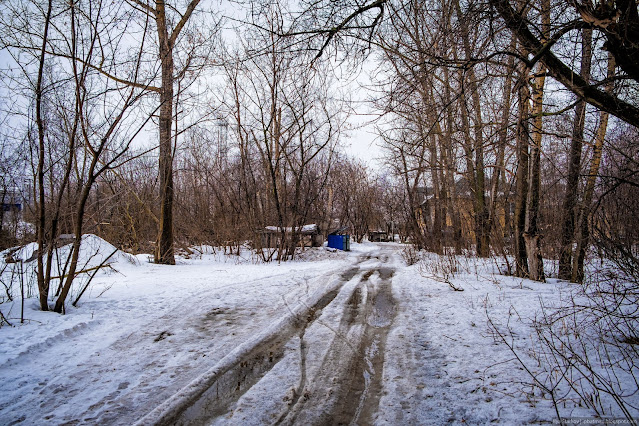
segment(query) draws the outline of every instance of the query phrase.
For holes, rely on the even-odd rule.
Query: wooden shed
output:
[[[265,248],[275,248],[279,247],[283,233],[287,239],[292,238],[293,228],[289,227],[282,228],[275,226],[268,226],[259,231],[261,238],[261,246]],[[299,245],[302,247],[320,247],[323,243],[323,237],[317,224],[307,224],[298,229],[300,237]]]

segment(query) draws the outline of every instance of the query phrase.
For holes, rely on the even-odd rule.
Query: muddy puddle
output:
[[[316,375],[309,381],[303,393],[309,397],[296,401],[285,416],[281,417],[278,424],[291,425],[322,425],[326,424],[365,425],[374,423],[382,391],[382,377],[386,342],[396,311],[396,306],[392,294],[392,279],[395,269],[388,267],[378,267],[366,271],[345,305],[342,317],[334,339],[329,348]]]
[[[352,358],[343,380],[336,389],[339,396],[336,406],[330,409],[319,424],[325,422],[332,424],[349,425],[369,425],[374,423],[382,391],[382,377],[387,336],[396,312],[395,303],[392,294],[391,280],[394,270],[385,268],[384,272],[378,270],[381,280],[374,284],[368,280],[361,285],[366,285],[368,295],[365,310],[364,327],[357,353],[343,354]]]
[[[300,363],[299,382],[294,387],[293,398],[280,404],[279,413],[273,419],[274,424],[291,425],[356,424],[365,425],[374,423],[382,391],[382,379],[386,341],[397,310],[392,294],[392,280],[395,269],[384,264],[388,261],[388,255],[366,254],[339,275],[340,284],[328,292],[293,321],[293,326],[257,345],[234,364],[216,374],[214,380],[206,380],[206,389],[194,391],[198,395],[185,404],[170,409],[171,414],[159,420],[141,421],[140,424],[172,424],[205,425],[229,417],[242,396],[261,380],[291,351],[299,351]],[[328,339],[305,340],[305,334],[310,327],[330,327],[324,320],[317,320],[328,305],[336,315]],[[230,313],[221,309],[210,312],[204,322],[220,319]],[[382,264],[366,266],[361,263],[378,259]],[[306,364],[309,357],[313,362],[312,368]]]

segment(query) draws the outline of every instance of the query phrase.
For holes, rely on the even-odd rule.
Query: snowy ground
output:
[[[13,325],[0,327],[0,424],[160,424],[165,421],[189,424],[399,424],[492,423],[513,424],[552,423],[556,411],[548,398],[529,385],[533,381],[491,329],[489,318],[500,331],[509,326],[522,359],[535,371],[529,351],[534,332],[529,325],[541,302],[552,303],[571,291],[566,283],[542,284],[495,274],[498,265],[471,260],[454,260],[456,272],[451,275],[451,259],[432,257],[408,267],[401,256],[401,244],[354,244],[350,253],[312,249],[302,261],[262,264],[217,253],[181,258],[176,266],[153,265],[143,255],[133,260],[119,252],[112,263],[117,272],[99,273],[77,308],[68,306],[66,316],[38,311],[35,298],[26,299],[25,323],[21,325],[19,301],[0,303],[0,309]],[[562,416],[587,416],[591,413],[577,403],[562,406]],[[453,291],[446,278],[463,291]]]

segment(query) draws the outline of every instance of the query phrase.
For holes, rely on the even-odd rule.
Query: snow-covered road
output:
[[[359,255],[349,265],[333,276],[328,285],[319,288],[265,331],[246,341],[213,367],[143,418],[138,425],[198,424],[223,423],[228,421],[244,423],[308,424],[344,424],[353,423],[370,424],[376,414],[381,393],[385,341],[395,313],[395,304],[391,292],[391,278],[395,269],[387,264],[394,251],[386,249]]]
[[[4,326],[0,331],[0,423],[51,424],[73,423],[94,424],[131,424],[213,366],[241,343],[251,339],[287,313],[289,309],[341,270],[350,261],[338,258],[331,261],[301,262],[278,265],[233,264],[225,260],[215,263],[209,255],[199,260],[184,261],[181,265],[170,267],[145,263],[138,265],[118,265],[119,274],[101,277],[92,290],[93,295],[63,317],[37,311],[34,300],[28,300],[28,325],[11,328]],[[101,296],[96,298],[105,288],[110,288]]]
[[[448,266],[436,256],[408,267],[401,256],[401,244],[369,244],[353,245],[353,252],[308,251],[305,260],[278,264],[260,264],[214,253],[180,261],[177,266],[159,266],[142,261],[136,264],[120,260],[115,266],[119,273],[102,274],[80,304],[63,316],[38,311],[34,299],[28,299],[27,324],[0,328],[0,424],[226,424],[249,425],[274,424],[405,424],[488,423],[523,424],[552,422],[555,413],[551,402],[534,387],[526,387],[532,380],[514,359],[511,351],[496,339],[488,324],[489,317],[497,327],[510,327],[513,343],[534,370],[530,323],[541,301],[560,300],[568,284],[541,284],[496,274],[490,261],[456,260],[453,281],[465,291],[454,291],[441,278]],[[588,414],[576,403],[565,408],[571,415]],[[3,312],[15,319],[17,307],[2,303]]]

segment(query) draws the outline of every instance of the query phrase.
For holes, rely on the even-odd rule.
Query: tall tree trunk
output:
[[[539,62],[532,86],[533,117],[532,124],[532,144],[530,149],[529,176],[529,188],[527,200],[526,223],[526,229],[524,235],[528,260],[530,278],[534,280],[544,282],[545,276],[541,251],[541,233],[539,226],[541,171],[541,145],[543,133],[543,103],[546,68]],[[542,8],[542,29],[544,42],[550,35],[550,0],[543,0],[541,4]]]
[[[584,276],[584,264],[586,251],[588,246],[590,237],[588,224],[589,218],[592,214],[591,209],[595,185],[599,170],[609,117],[609,113],[602,111],[600,113],[600,122],[596,132],[593,152],[588,174],[582,203],[580,209],[576,230],[577,231],[576,240],[577,244],[573,261],[571,280],[573,282],[583,282]],[[614,57],[609,53],[607,74],[608,82],[605,87],[606,92],[612,92],[614,86],[612,78],[614,77],[615,67]]]
[[[411,183],[409,175],[410,168],[407,161],[405,152],[403,147],[399,148],[399,153],[402,164],[402,168],[401,172],[404,178],[404,182],[408,199],[409,209],[409,228],[413,231],[408,233],[416,240],[416,245],[419,250],[427,247],[426,232],[427,231],[423,213],[421,206],[417,203],[416,195],[417,185],[421,175],[421,165],[417,167],[416,176],[412,183]]]
[[[500,127],[498,134],[498,142],[496,160],[496,166],[494,170],[491,182],[490,197],[488,209],[489,210],[488,227],[492,231],[500,228],[497,217],[497,213],[500,183],[503,175],[502,172],[505,168],[505,151],[508,141],[508,127],[510,120],[512,81],[512,77],[514,69],[514,57],[510,56],[507,63],[506,74],[504,78],[502,112]],[[509,50],[514,51],[516,47],[516,40],[513,36]],[[504,236],[503,230],[498,237],[498,241],[502,240]],[[506,217],[509,213],[505,211]]]
[[[7,193],[9,183],[5,183],[4,179],[3,178],[3,183],[1,188],[0,189],[2,192],[2,198],[0,202],[4,208],[0,208],[0,238],[2,238],[3,231],[3,227],[5,212],[4,206],[6,199]]]
[[[174,91],[173,85],[175,84],[173,51],[178,37],[197,6],[201,0],[190,0],[184,13],[179,14],[180,18],[171,32],[168,26],[165,0],[155,0],[155,10],[147,6],[146,8],[153,16],[156,22],[158,37],[158,46],[161,64],[161,77],[159,123],[159,159],[160,211],[158,243],[155,258],[155,263],[168,264],[175,264],[174,250],[173,217],[174,186],[173,179],[173,141],[172,134]]]
[[[447,189],[448,195],[447,199],[448,205],[448,210],[451,216],[453,245],[455,249],[455,254],[461,254],[462,248],[462,240],[461,219],[455,177],[456,169],[453,142],[454,122],[453,107],[447,108],[445,137],[441,140],[442,144],[440,152],[442,163],[445,167],[445,178],[443,184]],[[449,73],[448,68],[444,67],[444,99],[445,105],[452,105],[449,80]]]
[[[174,196],[173,173],[173,151],[172,142],[174,63],[173,58],[173,42],[167,29],[165,1],[157,0],[155,9],[161,65],[161,81],[159,123],[159,172],[160,194],[160,211],[158,244],[154,262],[162,264],[175,264],[173,244],[173,200]]]
[[[466,164],[466,171],[465,175],[471,191],[474,223],[474,234],[476,245],[477,255],[479,256],[481,230],[479,228],[480,218],[478,215],[478,203],[475,166],[473,159],[474,144],[471,135],[471,125],[468,111],[467,102],[463,91],[459,100],[459,108],[462,120],[462,130],[464,137],[464,142],[461,144],[464,151],[464,160]],[[461,71],[460,78],[463,78]]]
[[[568,163],[568,172],[564,200],[562,206],[562,218],[561,241],[559,265],[559,279],[570,280],[572,277],[572,256],[575,228],[575,212],[577,205],[578,187],[581,164],[581,156],[583,144],[583,138],[585,119],[586,103],[583,99],[579,99],[576,105]],[[590,78],[590,73],[592,53],[592,30],[585,28],[582,32],[582,51],[580,75],[587,82]]]
[[[440,152],[439,159],[439,166],[435,172],[438,174],[439,190],[439,200],[441,220],[441,237],[442,251],[444,252],[446,248],[452,246],[452,241],[449,237],[449,218],[451,218],[451,224],[452,222],[452,216],[448,209],[450,205],[449,195],[447,190],[446,179],[445,155],[442,151],[443,147],[442,137],[438,138],[439,144],[437,148]]]
[[[533,87],[533,119],[532,142],[529,160],[529,176],[527,200],[525,231],[523,235],[525,240],[529,271],[529,277],[534,280],[544,282],[545,278],[540,244],[541,234],[538,223],[540,206],[540,169],[542,128],[543,90],[544,79],[543,76],[543,68],[540,71],[542,77],[537,77]]]
[[[463,246],[462,236],[461,219],[457,189],[455,179],[455,169],[452,142],[449,142],[447,147],[442,150],[442,162],[446,165],[445,184],[448,190],[447,205],[448,211],[451,216],[452,230],[452,237],[454,249],[456,254],[462,254],[462,244]]]
[[[435,253],[442,254],[442,210],[439,178],[438,173],[438,166],[437,144],[434,137],[433,140],[429,147],[430,151],[430,160],[431,176],[433,188],[433,204],[434,214],[432,230],[433,241],[432,242],[433,247],[432,248]]]
[[[483,125],[481,103],[479,92],[479,84],[473,67],[469,67],[467,71],[467,82],[463,85],[468,87],[472,101],[473,117],[473,138],[469,137],[471,130],[467,104],[463,96],[461,97],[462,103],[462,117],[467,144],[466,151],[469,180],[473,194],[473,206],[474,214],[476,250],[479,257],[488,257],[490,253],[489,239],[490,235],[489,222],[489,211],[486,203],[485,172],[483,138]],[[455,7],[458,18],[461,23],[461,33],[464,49],[465,58],[468,60],[473,57],[467,17],[463,16],[459,2],[456,0]],[[473,152],[474,154],[474,165],[473,162]]]
[[[39,61],[38,75],[35,92],[36,100],[36,122],[38,130],[38,162],[36,174],[37,179],[38,197],[37,241],[38,245],[37,268],[37,279],[38,285],[40,306],[43,311],[48,311],[49,280],[45,276],[44,254],[45,248],[51,243],[47,237],[45,228],[46,226],[46,197],[44,188],[45,164],[45,133],[44,120],[42,116],[43,88],[43,80],[46,46],[48,42],[48,31],[51,18],[52,8],[52,1],[48,0],[47,10]]]
[[[516,275],[520,277],[528,277],[529,275],[527,251],[524,237],[526,221],[526,207],[528,190],[529,160],[529,125],[528,121],[529,115],[529,102],[530,96],[528,84],[528,69],[523,63],[520,67],[518,87],[518,111],[517,136],[516,140],[517,146],[516,150],[517,156],[516,191],[516,195],[514,217],[514,239],[515,253]]]
[[[429,163],[433,190],[432,205],[433,217],[431,231],[431,250],[436,253],[442,254],[442,202],[438,170],[440,166],[437,149],[438,144],[437,140],[443,137],[439,118],[430,107],[426,115],[429,123],[434,127],[435,133],[430,135],[429,124],[425,123],[421,116],[417,118],[421,140],[426,144],[430,155],[430,159]],[[425,78],[421,78],[422,96],[422,101],[425,105],[429,105],[429,100],[434,98],[432,85]],[[421,74],[426,75],[425,70]]]

